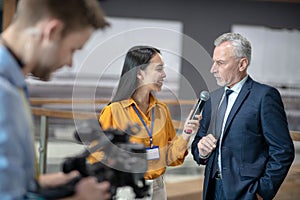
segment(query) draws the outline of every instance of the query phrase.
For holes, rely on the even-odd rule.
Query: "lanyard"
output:
[[[138,110],[134,104],[133,107],[140,120],[143,124],[150,138],[150,148],[154,147],[153,146],[153,141],[152,136],[154,124],[154,108],[152,108],[151,118],[150,131],[149,130],[139,111]]]

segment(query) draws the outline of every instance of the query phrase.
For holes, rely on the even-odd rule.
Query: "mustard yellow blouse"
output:
[[[149,107],[146,114],[141,111],[136,103],[133,99],[125,100],[119,102],[115,102],[105,107],[102,111],[100,115],[99,121],[103,130],[110,128],[113,128],[121,130],[125,130],[129,124],[137,124],[141,127],[141,131],[137,135],[131,136],[130,141],[136,143],[141,143],[148,147],[150,146],[150,138],[147,131],[138,116],[133,107],[135,105],[150,131],[151,117],[152,109],[154,109],[154,113],[153,142],[153,146],[159,146],[160,154],[160,159],[156,160],[148,160],[148,169],[145,175],[145,179],[154,179],[165,173],[166,166],[174,166],[182,164],[186,155],[188,154],[187,147],[188,149],[188,142],[181,137],[183,136],[177,136],[168,108],[165,104],[157,100],[154,96],[150,95],[150,100]],[[92,154],[94,155],[88,159],[92,163],[100,159],[97,158],[97,154]]]

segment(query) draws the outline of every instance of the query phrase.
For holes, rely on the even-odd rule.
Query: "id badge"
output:
[[[159,147],[157,146],[153,146],[152,148],[148,147],[150,148],[146,148],[147,154],[147,160],[156,160],[160,158],[159,149]]]

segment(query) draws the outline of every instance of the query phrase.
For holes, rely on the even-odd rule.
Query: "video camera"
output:
[[[114,198],[118,187],[131,186],[137,198],[142,198],[148,195],[149,186],[145,183],[144,174],[147,170],[147,158],[144,145],[130,143],[129,139],[131,135],[135,135],[141,128],[137,126],[128,126],[126,130],[122,131],[115,129],[110,129],[102,132],[98,121],[93,120],[89,120],[77,127],[77,131],[75,133],[75,138],[82,143],[86,144],[88,146],[84,152],[76,156],[67,158],[62,165],[62,169],[64,173],[68,173],[74,170],[76,170],[80,172],[81,177],[65,185],[51,190],[44,190],[40,191],[40,194],[47,199],[55,199],[73,195],[74,193],[74,187],[76,184],[82,177],[93,176],[97,178],[98,182],[106,181],[110,182],[111,188],[110,192]],[[86,159],[95,152],[102,152],[102,158],[98,162],[91,164]]]

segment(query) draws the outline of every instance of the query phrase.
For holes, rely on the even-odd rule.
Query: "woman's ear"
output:
[[[137,79],[139,80],[143,80],[143,71],[139,69],[137,73]]]

